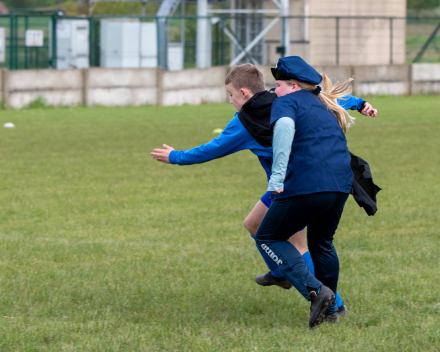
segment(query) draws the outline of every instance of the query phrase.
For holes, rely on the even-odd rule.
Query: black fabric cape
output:
[[[270,126],[270,114],[273,101],[277,98],[276,94],[265,91],[256,93],[248,102],[246,102],[238,114],[240,120],[246,129],[259,144],[266,148],[272,146],[272,141],[273,133]],[[354,174],[354,178],[351,193],[360,207],[363,207],[367,214],[372,217],[377,211],[377,203],[376,194],[382,189],[374,184],[370,168],[366,161],[354,155],[350,151],[351,161],[350,166]]]
[[[350,152],[351,160],[350,166],[354,174],[354,178],[351,193],[356,201],[360,207],[363,207],[367,214],[370,216],[374,215],[377,211],[377,202],[376,197],[377,193],[382,189],[375,184],[374,184],[371,172],[369,165],[366,161],[355,155]]]
[[[270,116],[272,104],[277,97],[277,95],[268,91],[263,91],[257,93],[244,104],[238,115],[240,120],[244,126],[256,141],[262,146],[267,148],[272,146],[272,131],[270,127]]]

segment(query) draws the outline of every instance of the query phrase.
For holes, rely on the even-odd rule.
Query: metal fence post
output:
[[[19,18],[20,17],[16,16],[14,24],[15,24],[15,31],[14,29],[15,35],[15,43],[14,47],[15,51],[15,69],[18,69],[19,67],[19,54],[18,56],[19,50],[18,32],[19,26]]]
[[[183,67],[185,67],[185,39],[186,41],[185,32],[185,24],[186,26],[185,19],[185,0],[182,0],[181,3],[181,41],[183,49]]]
[[[94,41],[93,40],[93,33],[94,25],[93,16],[90,16],[89,19],[89,67],[92,67],[94,62],[93,59],[94,50],[93,45]],[[84,104],[85,106],[85,103]]]
[[[163,70],[167,70],[168,56],[167,58],[168,40],[168,17],[156,17],[157,28],[157,32],[158,40],[157,39],[158,47],[158,66],[162,67]]]
[[[14,61],[13,62],[14,56],[14,27],[14,12],[11,11],[10,18],[9,38],[9,69],[12,70]]]
[[[336,65],[339,65],[339,50],[340,52],[339,43],[339,23],[340,18],[338,17],[336,17]]]
[[[221,65],[224,65],[225,61],[225,52],[224,48],[225,44],[224,30],[222,30],[221,33]],[[223,23],[223,19],[221,19],[219,23]]]
[[[55,69],[57,68],[57,19],[56,15],[53,15],[52,18],[52,41],[51,46],[52,44],[52,50],[51,67]]]
[[[28,15],[25,15],[25,47],[25,61],[24,66],[25,64],[25,69],[29,68],[28,67],[28,47],[26,45],[26,33],[28,29]]]
[[[393,18],[390,18],[390,64],[393,64]]]

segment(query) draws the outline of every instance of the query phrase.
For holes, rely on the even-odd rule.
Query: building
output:
[[[405,62],[406,0],[339,0],[335,1],[323,0],[289,0],[289,16],[300,16],[288,20],[290,43],[287,54],[301,56],[312,65],[359,65],[400,64]],[[258,44],[254,46],[250,52],[257,62],[262,65],[273,65],[280,55],[276,50],[281,46],[280,42],[282,21],[278,21]],[[263,18],[263,14],[252,14],[237,14],[234,23],[236,34],[240,41],[246,45],[250,43],[255,35],[271,23],[276,14],[264,14],[273,18]],[[273,0],[233,0],[232,9],[261,10],[268,10],[274,12],[279,9]],[[234,46],[236,56],[240,50]]]

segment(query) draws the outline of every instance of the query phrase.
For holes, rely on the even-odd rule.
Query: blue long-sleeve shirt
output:
[[[272,155],[272,148],[265,148],[258,143],[245,128],[238,117],[238,111],[220,135],[209,142],[198,147],[188,150],[176,151],[172,151],[169,156],[169,160],[171,164],[188,165],[203,163],[212,160],[216,159],[235,153],[239,151],[248,149],[258,156],[271,157]]]
[[[267,148],[261,146],[245,128],[238,117],[238,111],[232,120],[228,124],[222,133],[216,138],[207,143],[189,150],[180,150],[182,151],[173,150],[168,157],[171,164],[186,165],[200,164],[232,154],[242,150],[249,150],[257,156],[263,168],[266,172],[268,181],[271,175],[272,157],[273,152],[271,147]],[[345,97],[348,100],[338,100],[338,102],[344,109],[359,110],[362,104],[363,100],[352,95]]]
[[[271,173],[272,157],[272,147],[266,148],[260,145],[245,128],[238,117],[238,111],[232,120],[228,124],[223,132],[216,138],[207,143],[192,149],[179,151],[173,150],[169,156],[169,160],[170,164],[187,165],[199,164],[226,156],[242,150],[249,150],[257,156],[269,179]]]
[[[343,99],[339,99],[337,100],[338,104],[346,110],[356,110],[360,111],[362,104],[364,101],[363,99],[350,95],[346,95]]]

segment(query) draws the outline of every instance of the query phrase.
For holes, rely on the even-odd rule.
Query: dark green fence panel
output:
[[[5,27],[6,37],[6,41],[5,45],[6,51],[6,62],[0,63],[0,67],[4,68],[8,68],[12,70],[21,69],[31,69],[48,68],[49,64],[49,26],[52,22],[52,16],[34,15],[13,15],[5,17],[5,16],[0,17],[0,27]],[[43,46],[39,47],[29,47],[25,45],[26,30],[39,30],[43,31]]]
[[[74,16],[61,16],[51,13],[43,13],[33,12],[25,13],[17,11],[7,15],[0,15],[0,27],[5,29],[5,61],[0,63],[0,68],[7,68],[12,70],[21,69],[42,69],[54,67],[56,58],[51,59],[51,53],[56,51],[56,41],[53,36],[50,42],[50,31],[56,29],[57,21],[61,19],[84,19],[84,17]],[[440,18],[408,18],[406,20],[406,62],[440,62]],[[169,42],[182,42],[184,49],[184,68],[196,67],[196,38],[197,16],[171,16],[168,22]],[[232,45],[229,37],[225,35],[222,26],[231,26],[233,17],[228,15],[221,15],[220,21],[214,23],[212,27],[212,66],[227,65],[231,62]],[[111,18],[120,19],[129,18],[141,21],[156,21],[155,16],[98,16],[87,17],[90,22],[89,45],[89,62],[91,67],[99,67],[101,52],[100,42],[101,20]],[[43,30],[44,41],[42,47],[29,47],[25,45],[26,30]],[[396,18],[395,22],[390,18],[390,31],[401,22],[405,22],[405,18]],[[342,44],[336,39],[336,49],[337,57],[340,50],[348,48],[339,48]],[[390,40],[390,64],[393,60],[392,42]],[[336,17],[326,16],[325,19],[336,19]],[[360,21],[368,18],[359,18]],[[290,16],[297,18],[301,16]]]

